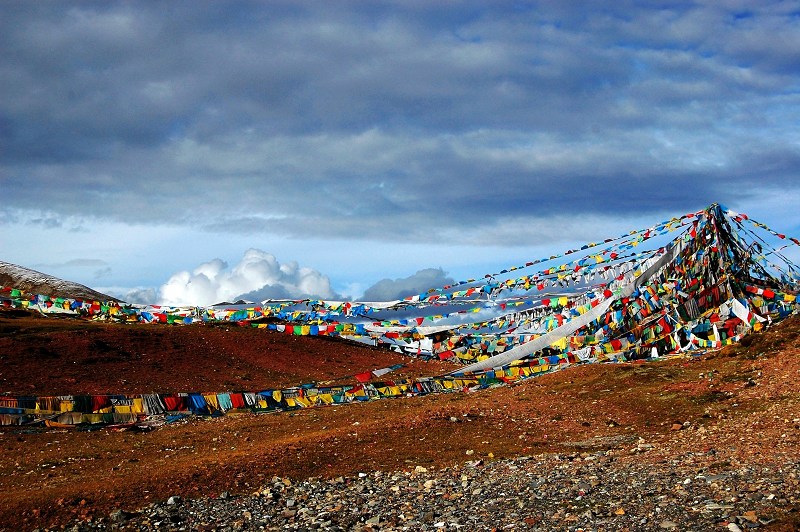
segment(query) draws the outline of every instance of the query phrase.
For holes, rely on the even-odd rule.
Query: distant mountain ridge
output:
[[[44,273],[0,260],[0,286],[6,286],[19,289],[32,294],[40,294],[55,297],[103,301],[118,301],[118,299],[94,290],[84,285],[74,282],[61,279]]]

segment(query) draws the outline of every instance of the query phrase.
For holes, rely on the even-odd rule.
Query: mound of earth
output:
[[[745,530],[794,530],[800,523],[800,460],[796,451],[800,446],[800,319],[794,317],[740,345],[704,357],[659,362],[577,366],[511,387],[318,408],[267,415],[244,414],[213,419],[194,418],[150,432],[73,432],[5,427],[0,432],[4,460],[0,461],[0,529],[13,530],[79,525],[86,528],[159,529],[243,529],[436,530],[440,529],[639,530]],[[32,389],[101,390],[102,386],[131,386],[127,390],[205,388],[256,383],[238,378],[245,372],[254,379],[314,377],[381,366],[373,361],[397,355],[317,338],[301,339],[237,327],[110,326],[51,320],[2,321],[2,356],[10,345],[17,351],[14,375],[2,375],[16,388],[35,381]],[[130,358],[166,350],[176,356],[189,349],[194,355],[173,368],[167,357],[132,380],[128,374],[100,375],[118,368],[149,364],[148,360],[96,360],[86,365],[85,351],[102,339],[109,358]],[[70,358],[22,362],[25,347],[56,350],[67,343],[81,344],[71,354],[83,369],[66,374]],[[350,360],[333,370],[317,361],[336,348],[332,361]],[[32,382],[22,373],[30,369],[40,376]],[[168,506],[165,501],[178,494],[182,501]],[[422,365],[432,375],[440,368]]]

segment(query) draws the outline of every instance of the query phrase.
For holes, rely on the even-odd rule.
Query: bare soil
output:
[[[173,393],[195,391],[249,391],[296,386],[302,383],[328,381],[352,383],[354,374],[399,364],[406,367],[392,373],[393,377],[433,375],[451,371],[456,367],[442,362],[424,362],[418,359],[339,338],[297,336],[229,324],[174,326],[151,324],[120,324],[93,322],[67,318],[38,318],[22,313],[17,318],[0,314],[0,392],[33,395]]]

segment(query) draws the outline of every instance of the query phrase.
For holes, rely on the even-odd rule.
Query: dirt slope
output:
[[[228,324],[179,326],[143,324],[120,325],[89,322],[66,318],[37,318],[21,313],[14,317],[0,312],[0,391],[27,395],[54,395],[88,393],[165,393],[199,391],[253,391],[330,380],[353,383],[352,375],[397,364],[407,366],[391,375],[397,377],[412,375],[433,375],[453,370],[454,366],[444,363],[425,363],[417,359],[336,338],[295,336]]]

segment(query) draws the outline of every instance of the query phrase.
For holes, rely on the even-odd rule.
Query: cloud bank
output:
[[[533,258],[721,202],[795,235],[800,231],[800,143],[800,38],[797,1],[598,2],[509,1],[420,2],[286,1],[221,3],[204,0],[163,4],[111,1],[32,2],[0,1],[0,232],[6,261],[61,264],[56,272],[90,285],[158,287],[170,272],[217,257],[238,257],[245,248],[261,247],[304,264],[324,264],[336,290],[356,296],[375,279],[402,277],[434,263],[463,279]],[[169,292],[216,297],[231,269],[214,262],[171,282]],[[248,294],[252,300],[326,290],[324,281],[306,288],[290,275],[287,281],[242,282],[222,299]],[[73,259],[102,260],[96,267]]]
[[[796,5],[788,2],[594,3],[581,6],[548,2],[466,2],[457,9],[436,2],[372,3],[294,1],[223,5],[203,2],[167,10],[157,4],[4,2],[0,7],[0,142],[5,206],[21,210],[47,207],[56,215],[39,222],[56,226],[67,215],[200,226],[225,233],[276,234],[303,238],[312,232],[342,239],[383,239],[436,242],[445,234],[467,234],[505,224],[533,225],[556,214],[686,212],[718,200],[735,204],[765,190],[774,196],[799,189],[800,147],[795,140],[800,116],[800,41]],[[516,244],[535,242],[542,234],[523,231]]]
[[[404,298],[408,296],[420,294],[431,288],[441,287],[453,283],[453,279],[447,275],[441,268],[428,268],[418,271],[412,275],[404,278],[392,279],[384,279],[378,282],[366,290],[362,298],[363,301],[390,301]]]
[[[329,278],[314,269],[299,266],[296,262],[280,263],[272,254],[256,249],[249,249],[245,253],[240,262],[231,268],[222,259],[214,259],[200,265],[192,271],[181,271],[174,274],[159,289],[159,305],[177,305],[208,306],[220,302],[240,299],[257,300],[271,298],[288,298],[299,299],[307,297],[329,299],[338,297],[331,288]]]

